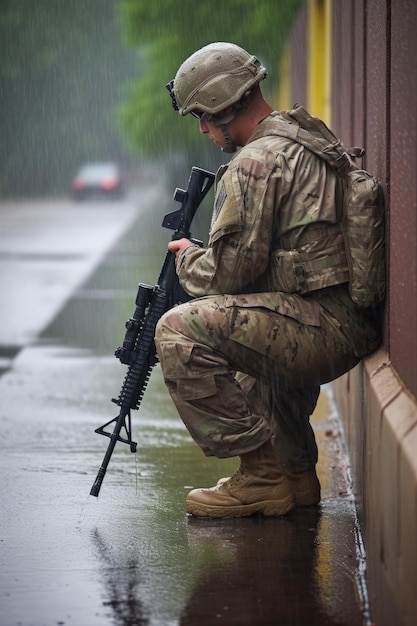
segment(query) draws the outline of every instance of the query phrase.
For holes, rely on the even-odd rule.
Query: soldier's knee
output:
[[[156,326],[155,333],[155,339],[159,340],[166,339],[174,332],[180,332],[181,324],[181,316],[177,313],[175,308],[166,312],[159,320]]]

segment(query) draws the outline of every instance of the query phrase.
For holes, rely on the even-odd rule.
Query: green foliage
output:
[[[131,144],[152,155],[160,155],[162,149],[181,150],[185,144],[188,150],[197,148],[201,141],[196,130],[196,122],[188,116],[181,120],[173,114],[165,84],[174,77],[179,66],[191,53],[209,43],[216,41],[230,41],[243,47],[260,58],[269,71],[270,76],[263,86],[267,94],[279,81],[278,69],[281,51],[289,32],[293,20],[300,6],[300,0],[214,0],[203,2],[192,0],[124,0],[120,7],[130,45],[144,47],[145,73],[133,84],[129,97],[121,109],[120,118],[123,125],[129,133]]]

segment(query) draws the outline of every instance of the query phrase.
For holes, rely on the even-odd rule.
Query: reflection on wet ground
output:
[[[285,518],[252,518],[232,520],[198,520],[185,515],[185,495],[191,487],[210,486],[236,469],[238,460],[207,459],[189,437],[168,397],[158,366],[154,370],[140,410],[133,413],[134,439],[139,442],[136,456],[123,444],[117,445],[98,499],[88,495],[108,441],[92,431],[117,412],[110,399],[118,394],[125,370],[112,355],[124,335],[124,321],[132,314],[137,281],[152,283],[158,273],[158,258],[139,259],[136,250],[147,234],[136,228],[125,239],[43,335],[40,342],[16,357],[14,370],[2,377],[1,411],[3,426],[3,450],[0,460],[3,487],[1,517],[0,571],[2,626],[51,626],[58,624],[84,626],[195,625],[280,625],[361,626],[368,623],[367,607],[362,604],[354,509],[347,478],[347,465],[329,389],[325,388],[314,421],[321,452],[319,473],[323,488],[323,501],[319,507],[299,510]]]
[[[337,605],[354,600],[332,575],[331,564],[323,553],[323,523],[321,511],[310,509],[282,519],[256,518],[216,524],[212,522],[202,527],[201,521],[190,519],[188,523],[188,537],[196,546],[196,551],[210,555],[202,567],[191,595],[182,613],[180,624],[215,623],[229,624],[309,624],[326,625],[350,623],[347,612],[338,615]],[[338,521],[343,524],[343,514]]]

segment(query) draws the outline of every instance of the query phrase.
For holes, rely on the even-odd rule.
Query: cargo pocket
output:
[[[211,374],[198,379],[180,379],[176,380],[176,392],[182,400],[187,401],[199,400],[217,395],[217,389],[214,375]]]
[[[273,284],[278,290],[292,294],[305,292],[305,272],[300,255],[297,250],[280,250],[272,256],[271,261],[273,280]]]
[[[159,349],[160,360],[165,381],[171,392],[175,392],[184,400],[190,400],[206,398],[216,394],[215,374],[223,374],[227,369],[224,364],[224,360],[213,353],[210,349],[191,342],[178,343],[180,342],[160,342]]]

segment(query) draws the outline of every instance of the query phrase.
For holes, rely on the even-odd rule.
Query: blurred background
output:
[[[193,0],[124,0],[0,0],[0,95],[1,101],[0,134],[0,197],[60,195],[70,192],[71,182],[81,164],[88,162],[114,162],[118,164],[127,183],[134,183],[155,170],[172,187],[193,163],[214,170],[225,157],[209,142],[202,140],[194,119],[180,119],[173,111],[165,84],[174,77],[179,66],[192,52],[213,41],[232,41],[258,56],[271,72],[264,89],[272,101],[279,82],[279,61],[284,44],[301,3],[297,0],[213,0],[202,4]]]

